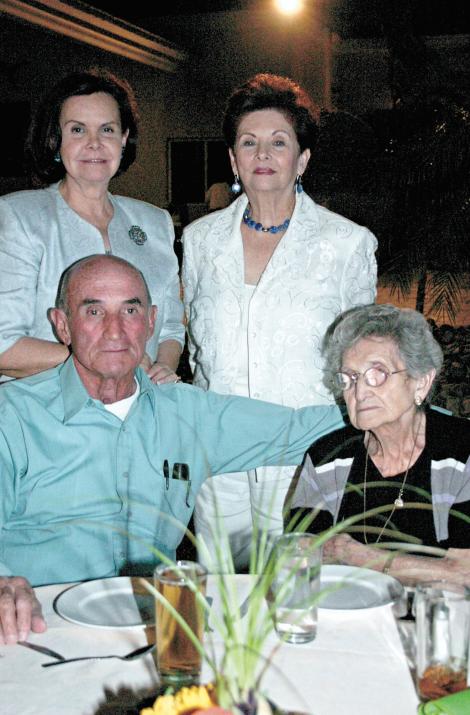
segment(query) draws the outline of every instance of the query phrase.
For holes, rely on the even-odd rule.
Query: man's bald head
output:
[[[70,294],[77,282],[86,275],[92,272],[99,271],[103,268],[114,265],[128,270],[138,276],[141,280],[145,290],[149,307],[151,306],[152,300],[148,285],[141,271],[134,266],[129,262],[117,256],[100,254],[93,254],[80,259],[68,267],[62,275],[59,286],[56,302],[56,307],[62,310],[68,315],[70,314]]]
[[[145,353],[146,343],[153,333],[157,314],[156,307],[151,305],[148,288],[140,271],[123,259],[106,255],[94,255],[80,260],[71,266],[63,275],[57,301],[58,306],[49,312],[59,340],[70,347],[76,368],[83,383],[91,396],[104,401],[114,401],[130,395],[135,388],[134,373],[141,362]]]

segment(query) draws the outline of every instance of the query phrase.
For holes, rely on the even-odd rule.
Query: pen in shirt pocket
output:
[[[191,484],[189,465],[185,463],[175,463],[173,467],[173,478],[183,481],[187,482],[187,486],[185,502],[188,507],[190,506],[189,499]]]
[[[167,491],[169,488],[169,464],[167,459],[165,459],[163,463],[163,472],[165,480]]]

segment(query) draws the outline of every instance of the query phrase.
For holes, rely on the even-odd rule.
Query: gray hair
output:
[[[440,346],[432,334],[430,326],[422,314],[412,309],[401,309],[389,304],[372,304],[353,308],[343,313],[330,326],[324,338],[322,352],[325,364],[323,381],[326,387],[337,397],[343,393],[335,384],[334,379],[335,374],[341,371],[344,353],[356,344],[361,339],[373,336],[390,338],[396,344],[400,356],[409,375],[416,379],[434,369],[438,376],[443,363],[443,354]]]
[[[69,316],[69,289],[71,281],[75,274],[91,263],[98,259],[102,259],[108,262],[112,262],[128,269],[138,275],[142,281],[144,286],[149,308],[152,304],[152,300],[148,285],[142,272],[131,263],[117,256],[104,254],[93,254],[82,258],[71,264],[63,273],[60,280],[56,300],[56,307],[63,310]]]

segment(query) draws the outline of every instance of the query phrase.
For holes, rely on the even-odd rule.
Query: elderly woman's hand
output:
[[[439,578],[448,580],[455,583],[466,585],[470,583],[470,549],[464,549],[450,548],[447,552],[446,556],[441,559]]]
[[[355,542],[351,536],[345,533],[341,533],[329,539],[323,544],[322,557],[323,563],[328,564],[345,564],[349,563],[349,554],[352,547],[353,549],[355,544],[360,545]]]
[[[322,553],[323,563],[328,564],[339,564],[363,567],[381,571],[389,552],[382,552],[371,546],[362,544],[347,533],[339,533],[324,543]]]
[[[0,577],[0,643],[14,644],[18,641],[25,640],[30,632],[43,633],[47,628],[39,602],[36,598],[33,589],[27,580],[21,577]]]
[[[407,585],[415,585],[422,582],[437,580],[447,580],[451,582],[466,585],[470,583],[470,549],[449,549],[445,556],[439,558],[380,550],[368,545],[361,544],[346,533],[337,535],[326,542],[323,547],[323,562],[365,567],[380,571],[386,568],[388,573],[394,576]]]

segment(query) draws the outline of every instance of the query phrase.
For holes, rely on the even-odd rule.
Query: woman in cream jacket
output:
[[[196,385],[226,394],[240,394],[293,407],[327,403],[332,400],[322,383],[321,341],[328,326],[339,313],[352,306],[371,302],[375,299],[376,267],[374,256],[377,241],[368,230],[320,206],[298,188],[309,158],[312,133],[317,132],[311,102],[302,90],[288,79],[259,74],[231,96],[224,126],[235,176],[240,175],[245,191],[231,206],[195,221],[185,231],[183,273],[184,298],[189,334],[190,361]],[[200,557],[206,562],[215,551],[214,541],[227,533],[236,567],[243,568],[248,564],[253,529],[266,529],[273,534],[282,532],[282,507],[296,464],[277,468],[262,468],[246,474],[228,475],[206,482],[200,494],[195,513],[196,532],[203,538],[208,550],[200,549]],[[307,109],[311,124],[304,118]]]

